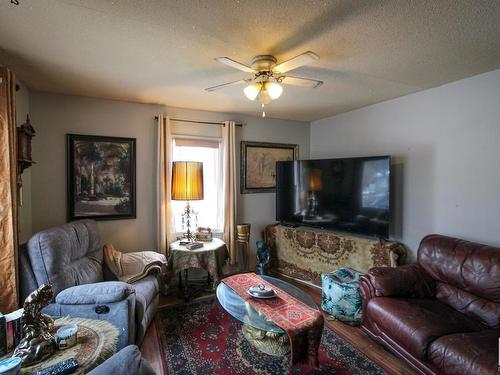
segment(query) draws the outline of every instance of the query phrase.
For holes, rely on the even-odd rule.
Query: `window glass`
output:
[[[213,232],[223,232],[222,197],[222,163],[218,140],[206,139],[188,139],[178,138],[173,140],[173,161],[192,161],[203,162],[204,194],[204,199],[197,201],[189,201],[190,205],[198,214],[191,219],[191,230],[195,232],[197,226],[210,227]],[[186,201],[172,201],[172,206],[176,229],[176,232],[180,233],[185,232],[186,226],[182,227],[181,215],[186,205]]]

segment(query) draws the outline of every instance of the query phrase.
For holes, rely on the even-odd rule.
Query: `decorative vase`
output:
[[[248,270],[248,254],[249,250],[250,236],[251,224],[245,223],[241,224],[237,224],[237,243],[242,255],[243,263],[243,267],[245,271]]]

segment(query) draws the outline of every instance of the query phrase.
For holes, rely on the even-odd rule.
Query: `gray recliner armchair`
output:
[[[45,283],[52,284],[54,292],[54,301],[42,311],[52,316],[67,316],[106,320],[115,325],[119,330],[118,350],[129,344],[141,344],[145,333],[157,310],[159,295],[158,278],[154,275],[150,275],[132,284],[117,281],[103,262],[103,248],[96,223],[91,220],[81,220],[52,228],[35,234],[26,245],[21,246],[19,253],[19,269],[21,302],[32,291]]]

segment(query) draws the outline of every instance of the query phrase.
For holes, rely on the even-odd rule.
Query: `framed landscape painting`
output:
[[[250,193],[275,192],[276,180],[276,172],[275,167],[277,161],[297,160],[298,156],[298,145],[294,144],[289,144],[269,143],[241,141],[241,156],[240,185],[241,193]]]
[[[67,146],[68,170],[67,174],[68,220],[74,220],[88,218],[103,220],[136,218],[135,178],[136,158],[136,140],[132,138],[126,138],[67,134]]]

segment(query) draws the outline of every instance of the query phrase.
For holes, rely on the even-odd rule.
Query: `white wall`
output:
[[[415,258],[420,239],[428,233],[440,233],[500,246],[500,69],[491,72],[332,117],[311,123],[311,158],[380,155],[390,154],[393,158],[393,172],[396,188],[396,222],[392,229],[393,237],[401,240],[414,252],[411,260]]]
[[[279,120],[263,120],[257,117],[235,116],[236,119],[246,122],[247,125],[242,128],[240,134],[240,140],[295,144],[299,144],[299,159],[307,159],[310,157],[309,148],[309,124]],[[250,266],[256,265],[256,251],[255,242],[263,237],[261,235],[265,226],[270,223],[275,222],[275,193],[258,193],[254,194],[240,194],[239,199],[238,206],[240,222],[251,223],[251,253]]]
[[[246,123],[244,127],[238,130],[240,139],[266,142],[299,143],[300,157],[309,158],[309,127],[307,123],[210,112],[160,106],[36,92],[31,95],[32,121],[36,124],[37,136],[33,152],[38,164],[32,171],[33,232],[66,222],[66,141],[65,137],[66,133],[117,136],[137,138],[137,219],[102,221],[98,224],[104,240],[115,244],[120,250],[131,251],[138,249],[155,248],[156,237],[155,150],[154,116],[159,113],[167,113],[173,118],[209,121],[233,120]],[[260,238],[260,233],[265,225],[274,221],[275,217],[274,205],[274,194],[246,194],[240,196],[239,219],[252,224],[252,243]],[[220,127],[173,122],[173,132],[181,134],[220,136]]]
[[[32,215],[31,192],[31,175],[32,167],[24,170],[22,174],[22,204],[19,208],[19,239],[20,243],[26,242],[32,234]],[[30,106],[30,94],[28,89],[23,85],[19,83],[20,88],[16,93],[16,124],[19,126],[25,123],[27,114],[29,114]],[[36,133],[33,142],[36,142]]]

